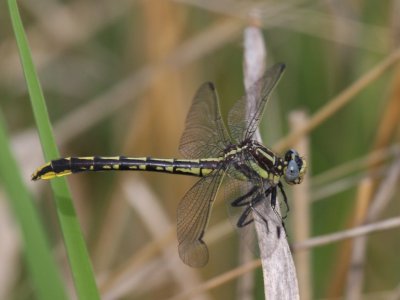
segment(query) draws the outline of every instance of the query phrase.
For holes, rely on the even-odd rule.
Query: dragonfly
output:
[[[207,82],[201,85],[195,95],[186,119],[184,132],[181,137],[179,149],[183,159],[168,159],[148,157],[104,156],[69,157],[53,160],[38,168],[32,176],[32,180],[51,179],[75,173],[105,171],[147,171],[195,176],[200,178],[183,197],[177,208],[177,235],[179,256],[184,263],[192,267],[204,267],[209,259],[209,250],[203,238],[209,221],[212,207],[218,191],[223,185],[231,207],[241,210],[235,225],[240,229],[244,228],[255,221],[263,223],[268,234],[274,225],[279,238],[280,227],[284,229],[284,223],[277,207],[277,193],[281,192],[286,211],[290,210],[282,182],[284,181],[290,185],[301,183],[307,168],[305,158],[300,156],[297,151],[290,149],[282,157],[256,140],[255,135],[267,103],[273,90],[284,72],[285,65],[281,63],[269,68],[260,79],[256,81],[243,97],[236,101],[228,113],[227,122],[223,121],[220,111],[218,94],[213,83]]]

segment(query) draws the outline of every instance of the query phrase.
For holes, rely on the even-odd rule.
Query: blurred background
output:
[[[243,92],[243,29],[250,24],[249,15],[256,10],[265,38],[268,53],[267,66],[277,62],[286,62],[287,69],[268,107],[260,127],[265,145],[273,146],[297,127],[288,121],[292,111],[301,110],[311,117],[383,61],[400,45],[400,1],[359,1],[285,1],[193,0],[159,1],[154,0],[80,1],[19,1],[22,16],[47,103],[59,149],[63,156],[114,155],[167,157],[180,157],[178,146],[186,115],[197,87],[205,81],[214,81],[218,90],[224,115]],[[238,236],[228,220],[223,200],[215,204],[206,238],[211,254],[208,266],[199,270],[186,267],[177,256],[175,230],[176,206],[196,179],[174,175],[111,172],[73,175],[68,181],[104,299],[167,299],[239,266]],[[297,239],[292,227],[304,226],[309,237],[341,231],[361,224],[396,217],[400,212],[398,170],[399,166],[400,70],[394,59],[388,68],[352,97],[349,103],[306,133],[304,140],[310,144],[306,154],[309,165],[309,179],[304,194],[307,214],[294,226],[296,217],[295,196],[291,187],[286,189],[292,207],[287,224],[289,241]],[[339,242],[302,251],[302,277],[310,278],[299,286],[306,299],[389,299],[400,299],[400,241],[398,228],[369,235],[367,239]],[[51,192],[48,182],[30,182],[30,174],[44,162],[5,1],[0,3],[0,101],[21,171],[37,200],[36,204],[48,233],[67,285],[73,289]],[[18,229],[4,193],[0,190],[0,299],[35,299],[23,258]],[[200,293],[199,299],[239,299],[240,277]],[[262,299],[262,278],[260,270],[256,270],[253,297]]]

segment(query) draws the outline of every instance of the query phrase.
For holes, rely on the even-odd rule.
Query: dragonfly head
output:
[[[291,149],[286,152],[284,159],[285,163],[284,174],[285,181],[289,184],[298,184],[302,182],[304,175],[306,171],[306,160],[302,157],[299,156],[298,152],[292,149]]]

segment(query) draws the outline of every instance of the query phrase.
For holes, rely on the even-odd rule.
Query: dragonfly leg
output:
[[[272,194],[274,188],[276,187],[272,186],[271,186],[267,189],[266,189],[264,193],[266,199],[267,198],[271,195],[270,202],[271,202],[271,206],[275,212],[276,200],[276,195],[274,198]]]
[[[246,226],[254,221],[255,220],[251,218],[250,220],[246,221],[245,221],[249,215],[252,209],[251,206],[248,206],[243,212],[239,218],[237,223],[237,227],[241,228]]]
[[[281,219],[282,219],[280,215],[276,209],[277,197],[277,191],[276,186],[269,188],[265,193],[270,195],[271,206],[276,215]]]
[[[270,232],[267,219],[255,208],[256,204],[264,200],[264,196],[258,195],[258,197],[254,198],[250,203],[248,208],[252,210],[265,224],[267,229],[267,232]],[[267,197],[269,194],[268,192]]]
[[[286,219],[287,213],[283,219],[280,214],[275,208],[276,206],[277,193],[277,189],[276,186],[271,188],[270,189],[271,189],[270,194],[271,192],[271,206],[275,214],[279,219],[283,228],[285,233],[287,232],[286,229],[284,221],[284,219],[285,217]],[[277,236],[280,237],[281,233],[280,228],[279,226],[277,229]],[[287,201],[286,196],[284,193],[284,197],[286,205],[287,205]],[[267,193],[269,189],[266,192]]]
[[[233,201],[232,200],[231,206],[234,207],[239,207],[246,206],[246,207],[239,218],[237,222],[237,227],[241,228],[253,222],[254,221],[251,217],[251,219],[246,221],[246,220],[249,216],[252,209],[251,206],[253,199],[251,199],[257,191],[257,187],[253,187],[250,191],[245,194],[245,195],[241,196]]]
[[[255,212],[258,215],[266,222],[267,222],[263,216],[254,208],[254,205],[261,201],[264,198],[259,195],[254,196],[258,189],[257,187],[253,187],[249,192],[233,201],[231,205],[234,207],[237,207],[246,206],[246,207],[240,216],[238,220],[237,225],[240,229],[241,228],[253,222],[254,220],[252,217],[251,219],[246,221],[246,220],[249,216],[251,211]]]
[[[284,217],[283,215],[282,219],[286,219],[290,210],[289,203],[288,205],[288,200],[285,192],[283,188],[283,186],[281,182],[280,183],[279,181],[278,186],[283,197],[284,202],[286,207],[286,211]]]
[[[250,199],[257,190],[257,188],[255,185],[251,190],[244,195],[239,197],[233,201],[232,200],[231,206],[236,207],[246,206],[249,205],[252,200],[248,200],[249,197]]]

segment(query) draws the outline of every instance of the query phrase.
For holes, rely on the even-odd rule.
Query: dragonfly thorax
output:
[[[255,168],[258,174],[263,178],[268,180],[275,185],[279,183],[279,181],[283,174],[284,165],[284,161],[280,158],[272,151],[257,141],[254,140],[249,143],[249,151],[251,155],[257,164],[258,168],[259,169]]]
[[[260,176],[274,184],[278,184],[282,176],[288,184],[298,184],[302,182],[306,169],[306,162],[304,158],[299,156],[298,152],[292,149],[288,150],[285,154],[284,158],[281,158],[268,148],[256,141],[251,141],[247,143],[247,149],[255,160],[257,164],[257,167],[253,167]]]

